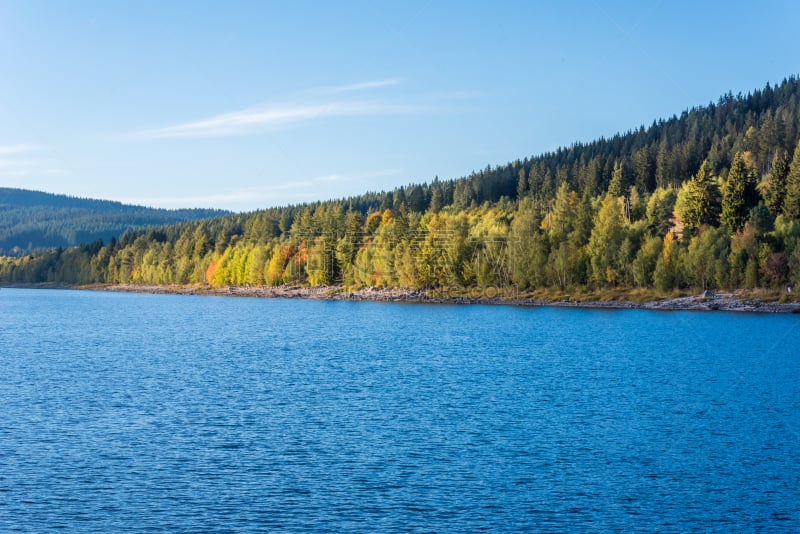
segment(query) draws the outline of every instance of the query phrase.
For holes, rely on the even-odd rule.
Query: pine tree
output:
[[[723,223],[727,225],[730,231],[734,232],[742,229],[747,219],[750,209],[757,204],[756,179],[755,173],[745,160],[743,153],[736,153],[733,160],[727,179],[723,187],[722,212],[721,218]]]
[[[554,247],[566,239],[568,234],[572,231],[574,220],[575,207],[578,201],[577,195],[574,191],[570,191],[568,184],[564,181],[559,187],[554,201],[552,210],[548,217],[546,226],[549,232],[551,241]]]
[[[678,195],[675,208],[689,234],[694,234],[703,225],[714,225],[718,223],[720,211],[719,198],[720,192],[714,179],[710,174],[707,161],[703,161],[697,175],[683,185]]]
[[[524,167],[519,170],[517,188],[517,199],[520,200],[526,196],[528,192],[528,181],[527,174]]]
[[[782,209],[785,216],[791,219],[800,219],[800,139],[796,145],[792,160],[786,179],[786,191]]]
[[[656,186],[660,188],[665,188],[671,185],[672,178],[670,164],[670,150],[666,139],[664,136],[659,143],[656,159]]]
[[[784,201],[786,194],[786,181],[789,169],[788,154],[782,150],[776,150],[772,163],[772,167],[768,176],[767,187],[764,194],[766,204],[772,214],[777,215],[782,212]]]
[[[431,193],[431,198],[430,202],[429,211],[434,214],[439,212],[442,208],[443,201],[442,196],[441,188],[437,187],[433,187]]]
[[[653,173],[653,165],[652,158],[650,154],[650,150],[648,146],[643,146],[633,154],[633,159],[634,177],[635,185],[640,192],[652,192],[655,188],[655,181]]]
[[[615,161],[612,176],[608,189],[608,193],[616,198],[627,194],[625,171],[623,163],[619,161]]]

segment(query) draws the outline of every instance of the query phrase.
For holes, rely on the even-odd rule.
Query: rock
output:
[[[708,290],[706,290],[702,293],[702,297],[705,298],[713,298],[715,295],[712,291]]]

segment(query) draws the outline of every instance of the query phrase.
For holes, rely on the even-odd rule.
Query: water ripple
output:
[[[553,309],[528,309],[211,298],[3,289],[0,293],[0,400],[0,531],[220,531],[606,531],[800,531],[800,436],[800,350],[793,341],[800,317]]]

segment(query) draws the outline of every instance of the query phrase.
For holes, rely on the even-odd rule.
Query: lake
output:
[[[800,316],[717,313],[426,305],[128,294],[84,291],[3,289],[0,295],[0,531],[44,531],[66,528],[79,531],[468,531],[799,531],[800,519]]]

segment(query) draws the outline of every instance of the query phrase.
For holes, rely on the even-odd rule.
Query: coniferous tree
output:
[[[747,219],[750,209],[756,205],[758,197],[756,190],[756,174],[746,161],[743,153],[736,153],[733,160],[727,179],[723,187],[723,192],[721,218],[722,222],[727,225],[730,231],[734,232],[742,229]]]
[[[438,213],[442,209],[443,203],[441,188],[436,187],[432,189],[429,210],[432,213]]]
[[[636,187],[640,192],[647,193],[652,192],[655,188],[655,178],[653,170],[653,163],[649,146],[644,146],[633,153],[633,160],[634,182]]]
[[[784,151],[781,149],[775,151],[771,169],[768,175],[764,197],[767,206],[772,214],[776,216],[782,212],[784,201],[786,194],[786,181],[789,169],[788,154]]]
[[[549,234],[553,246],[556,246],[565,240],[573,228],[575,208],[577,204],[577,195],[574,191],[570,191],[568,184],[564,181],[559,187],[553,203],[552,209],[547,218],[544,222]]]
[[[786,192],[782,209],[785,216],[791,219],[800,219],[800,140],[798,140],[788,172],[786,179]]]
[[[517,199],[519,200],[526,196],[528,192],[528,179],[527,174],[524,167],[519,170],[517,186]]]
[[[622,162],[615,161],[612,176],[608,189],[609,194],[615,197],[620,197],[627,194],[626,185],[626,179],[624,166]]]
[[[693,234],[703,225],[710,225],[714,226],[719,222],[720,208],[719,198],[720,192],[715,179],[710,174],[707,161],[704,161],[697,173],[692,179],[684,183],[677,197],[675,208],[685,227],[684,233]]]
[[[651,231],[660,237],[665,235],[673,226],[672,220],[673,211],[676,201],[676,193],[671,189],[661,188],[657,188],[650,197],[647,206],[646,213],[647,221]]]

